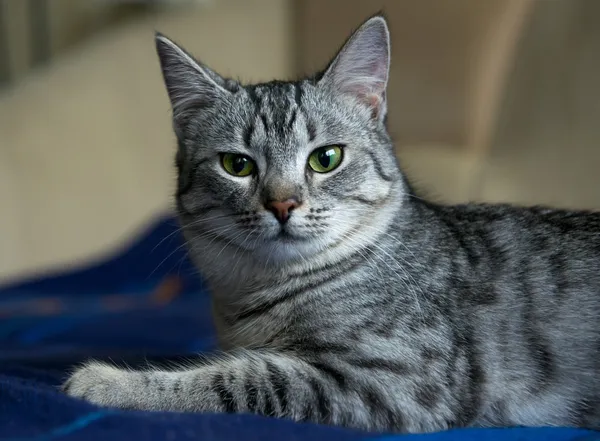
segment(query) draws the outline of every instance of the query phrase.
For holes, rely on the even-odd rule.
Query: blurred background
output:
[[[474,200],[600,209],[600,0],[177,0],[166,1],[66,0],[0,0],[0,282],[102,257],[157,217],[171,210],[174,179],[173,155],[176,142],[171,131],[169,105],[154,50],[153,33],[156,29],[183,44],[191,52],[218,72],[251,82],[296,76],[323,67],[352,29],[373,12],[383,9],[389,18],[392,35],[392,68],[389,89],[390,128],[406,171],[418,186],[437,200],[451,202]]]

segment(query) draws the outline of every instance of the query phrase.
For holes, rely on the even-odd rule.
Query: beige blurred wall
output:
[[[71,46],[75,45],[94,33],[127,15],[131,12],[131,8],[120,2],[97,0],[52,0],[46,2],[47,8],[45,12],[46,17],[48,49],[51,56],[59,54]],[[9,64],[11,78],[16,79],[23,77],[34,67],[33,63],[31,26],[33,11],[31,3],[25,0],[3,0],[0,4],[1,11],[5,21],[8,52],[10,57]]]
[[[600,2],[595,0],[541,1],[536,2],[535,10],[523,35],[502,101],[490,150],[485,166],[481,172],[479,193],[482,199],[493,201],[512,201],[524,204],[545,204],[573,208],[600,208]]]

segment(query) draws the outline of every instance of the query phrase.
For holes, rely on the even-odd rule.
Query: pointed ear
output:
[[[381,119],[385,118],[386,108],[386,90],[389,73],[390,57],[390,42],[388,26],[385,19],[381,16],[374,16],[360,26],[347,41],[329,65],[319,83],[331,87],[339,93],[352,95],[371,108],[375,117]]]
[[[172,107],[174,124],[176,129],[181,129],[186,125],[190,118],[197,110],[209,107],[230,93],[225,87],[225,80],[216,73],[198,62],[181,47],[160,33],[156,33],[155,37],[156,47],[165,83]]]

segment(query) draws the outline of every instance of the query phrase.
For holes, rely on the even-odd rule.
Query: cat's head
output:
[[[390,59],[389,31],[385,19],[377,15],[365,22],[347,41],[325,70],[313,78],[290,82],[277,81],[252,85],[244,85],[221,76],[196,60],[168,38],[157,33],[156,43],[165,82],[173,110],[173,123],[179,146],[177,155],[178,177],[177,204],[188,240],[244,250],[259,259],[270,259],[274,263],[306,258],[342,241],[351,242],[367,228],[378,228],[372,221],[389,204],[400,176],[392,145],[385,126],[387,85]]]

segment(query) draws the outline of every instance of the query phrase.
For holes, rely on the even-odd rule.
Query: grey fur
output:
[[[398,166],[385,124],[385,88],[389,63],[389,34],[383,17],[373,17],[352,36],[325,72],[301,81],[244,85],[225,79],[196,62],[165,36],[157,35],[157,48],[174,112],[174,127],[179,143],[177,162],[179,173],[177,204],[191,255],[212,289],[216,325],[225,354],[177,371],[129,371],[91,361],[77,370],[64,386],[67,393],[108,407],[205,412],[245,412],[381,431],[424,432],[463,426],[580,426],[600,428],[600,214],[502,205],[438,205],[416,198]],[[313,173],[305,164],[312,149],[330,144],[345,145],[342,165],[328,174]],[[256,160],[256,175],[232,178],[219,165],[219,152],[240,152]],[[263,204],[292,197],[301,202],[283,227]]]

